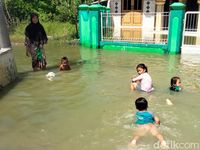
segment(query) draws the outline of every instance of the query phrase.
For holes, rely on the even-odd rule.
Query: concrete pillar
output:
[[[155,13],[155,0],[144,0],[143,7],[142,25],[142,39],[144,39],[144,41],[153,41],[154,37],[154,36],[155,35],[151,34],[154,30],[155,16],[154,11]]]
[[[17,71],[16,69],[16,65],[14,59],[11,47],[10,38],[9,40],[9,35],[5,19],[4,11],[3,10],[2,1],[0,0],[0,90],[5,86],[11,82],[11,81],[15,80]]]
[[[157,0],[156,3],[156,33],[160,32],[162,27],[162,17],[161,13],[164,12],[164,3],[166,2],[159,0]],[[156,34],[155,37],[156,44],[157,43],[159,43],[161,38],[161,35],[160,34]]]
[[[83,4],[79,6],[79,13],[78,11],[79,17],[79,28],[80,44],[83,45],[90,46],[90,25],[89,10],[89,6],[85,4]]]
[[[120,39],[121,37],[121,17],[122,17],[120,13],[122,12],[121,7],[122,7],[121,0],[112,0],[111,2],[110,0],[111,6],[111,13],[114,14],[113,17],[113,27],[114,25],[113,33],[113,37],[116,39]]]
[[[5,15],[3,9],[2,1],[0,0],[0,48],[6,48],[4,49],[12,47],[11,46],[11,45],[10,41],[7,27],[5,19]]]
[[[89,13],[90,21],[90,33],[91,41],[90,39],[91,45],[91,47],[94,48],[98,48],[100,47],[101,33],[101,17],[100,13],[103,12],[105,12],[106,8],[99,4],[95,5],[93,5],[89,6],[89,11],[90,9]]]
[[[182,3],[176,2],[171,5],[170,6],[170,15],[168,36],[168,47],[169,53],[180,53],[181,51],[182,38],[183,26],[183,22],[185,11],[185,5]]]

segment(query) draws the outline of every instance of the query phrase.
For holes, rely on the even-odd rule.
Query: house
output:
[[[85,41],[90,44],[92,39],[94,42],[92,46],[95,48],[100,46],[101,47],[105,47],[112,46],[116,48],[118,46],[120,50],[126,47],[132,48],[137,47],[142,47],[151,48],[149,47],[160,48],[166,50],[170,52],[192,53],[196,53],[200,54],[200,6],[200,0],[103,0],[99,3],[111,9],[106,8],[98,5],[87,6],[83,5],[82,10],[86,10],[82,13],[82,22],[83,28],[87,27],[90,32],[91,33],[95,32],[95,38],[91,38],[91,35],[88,36],[88,40]],[[93,10],[97,10],[98,7],[99,12],[92,13]],[[83,31],[82,35],[86,36]],[[100,2],[94,2],[95,4]],[[93,26],[95,30],[93,32]],[[84,40],[86,38],[80,38]],[[84,44],[84,41],[80,42]],[[88,7],[88,9],[84,8]],[[91,10],[89,14],[89,10]]]
[[[197,11],[200,9],[199,4],[200,6],[200,0],[108,0],[106,1],[104,0],[100,2],[105,6],[107,5],[107,6],[111,8],[111,11],[114,29],[113,30],[113,37],[114,39],[118,39],[136,41],[153,41],[158,43],[162,42],[166,42],[167,38],[168,22],[169,15],[170,5],[175,2],[181,2],[185,4],[186,6],[186,11]],[[197,18],[193,21],[197,22]],[[195,22],[193,26],[195,26]]]

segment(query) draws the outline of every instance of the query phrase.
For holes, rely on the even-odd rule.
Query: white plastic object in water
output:
[[[48,72],[50,73],[46,74],[47,79],[51,81],[52,81],[55,76],[55,73],[53,72]]]
[[[166,99],[167,106],[168,105],[173,105],[173,103],[169,100],[171,99]]]

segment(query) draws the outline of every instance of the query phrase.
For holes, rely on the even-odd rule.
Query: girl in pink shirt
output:
[[[132,79],[131,86],[131,90],[137,90],[135,89],[146,92],[151,92],[153,89],[152,81],[151,77],[148,73],[148,70],[145,64],[138,64],[136,68],[137,71],[139,75],[136,77]]]

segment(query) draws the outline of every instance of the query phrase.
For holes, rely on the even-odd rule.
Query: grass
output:
[[[51,39],[63,39],[68,41],[72,40],[76,38],[76,32],[75,25],[71,24],[67,22],[66,23],[56,22],[43,22],[41,23],[45,29],[46,32],[50,40]],[[12,42],[16,42],[21,43],[19,42],[24,42],[24,32],[25,28],[28,24],[28,22],[21,22],[20,24],[16,26],[11,28],[10,33],[10,37]]]

